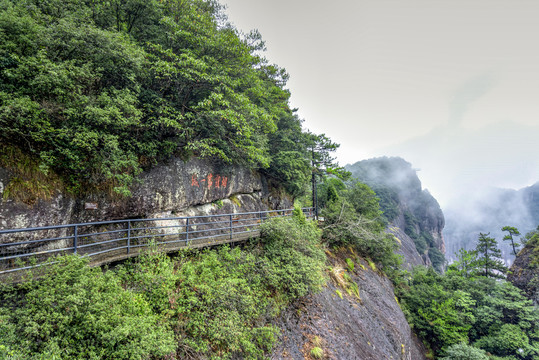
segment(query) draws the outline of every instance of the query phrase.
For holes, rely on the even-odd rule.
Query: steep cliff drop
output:
[[[351,172],[353,177],[370,186],[380,199],[380,205],[388,224],[387,231],[393,234],[401,245],[400,253],[404,258],[403,266],[409,269],[413,266],[420,265],[429,265],[439,270],[443,270],[445,259],[445,245],[442,233],[445,223],[444,216],[437,201],[426,189],[422,189],[421,182],[411,164],[400,158],[383,157],[360,161],[352,165],[347,165],[346,169]]]
[[[355,257],[353,253],[340,252],[329,257],[330,268],[329,273],[331,279],[320,293],[308,296],[285,313],[278,324],[283,331],[279,344],[273,353],[272,359],[316,359],[312,349],[317,348],[323,350],[323,359],[347,359],[376,360],[385,359],[418,360],[425,359],[425,349],[412,332],[394,294],[391,281],[375,269],[365,260]],[[355,259],[353,269],[350,268],[350,258]],[[345,272],[351,279],[346,281],[347,276],[342,277]],[[349,258],[348,262],[343,260]]]
[[[533,234],[523,249],[518,253],[507,277],[507,280],[511,282],[516,286],[524,291],[533,302],[535,306],[539,308],[539,227]]]

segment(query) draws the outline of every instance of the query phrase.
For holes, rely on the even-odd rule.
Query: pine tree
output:
[[[507,269],[502,260],[501,259],[501,251],[498,247],[495,238],[489,236],[490,233],[485,234],[479,233],[478,243],[475,249],[478,257],[477,263],[478,267],[483,273],[485,277],[503,278]]]
[[[513,239],[513,236],[519,236],[521,235],[517,228],[508,226],[504,226],[501,230],[503,231],[507,231],[509,233],[503,237],[504,242],[505,241],[511,241],[511,243],[513,251],[513,255],[517,255],[519,244],[515,244],[515,239]]]

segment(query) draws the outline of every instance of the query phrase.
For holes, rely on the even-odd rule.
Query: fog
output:
[[[499,201],[489,188],[521,189],[539,181],[539,79],[539,48],[535,46],[539,25],[537,20],[538,2],[501,0],[453,1],[424,1],[340,0],[336,2],[235,0],[226,0],[228,18],[243,32],[258,28],[266,42],[268,60],[286,68],[290,74],[291,106],[296,108],[306,127],[317,133],[324,133],[341,146],[336,154],[341,165],[379,156],[400,156],[417,168],[422,183],[439,202],[448,219],[448,227],[468,221],[475,224],[485,224],[483,232],[496,231],[497,224],[488,224],[489,215],[484,213],[483,200],[470,201],[477,197]],[[514,201],[503,216],[504,225],[518,225],[516,220],[528,217]]]
[[[379,155],[400,156],[413,164],[414,168],[419,168],[419,175],[423,183],[433,194],[444,208],[460,203],[474,193],[488,187],[494,187],[518,189],[539,182],[539,157],[537,156],[539,127],[528,126],[510,122],[501,122],[484,128],[472,129],[445,127],[437,128],[426,135],[409,141],[400,145],[381,150]]]
[[[506,121],[476,129],[467,129],[454,124],[436,129],[426,135],[382,151],[386,155],[398,155],[411,162],[423,184],[440,203],[446,219],[444,234],[448,260],[454,260],[454,253],[463,247],[469,250],[475,247],[479,232],[489,233],[497,239],[503,252],[505,261],[509,265],[513,259],[508,243],[503,244],[501,228],[507,225],[517,227],[523,234],[536,228],[539,223],[539,214],[533,205],[538,199],[529,199],[529,192],[516,190],[532,185],[539,181],[539,160],[537,156],[539,128]],[[531,208],[536,212],[530,213]]]

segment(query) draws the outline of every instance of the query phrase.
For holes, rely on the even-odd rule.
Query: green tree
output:
[[[471,272],[460,270],[460,266],[451,266],[445,274],[437,274],[432,270],[421,268],[414,269],[413,275],[407,285],[397,287],[404,313],[417,334],[428,343],[437,355],[444,355],[448,358],[461,358],[456,355],[470,353],[470,358],[474,359],[471,354],[482,352],[475,351],[467,345],[450,345],[455,343],[471,344],[497,357],[508,356],[512,359],[532,359],[539,354],[537,347],[539,324],[539,315],[532,303],[520,290],[507,281],[483,276],[465,276]],[[477,272],[472,266],[471,274]]]
[[[458,343],[460,344],[455,344],[451,346],[446,350],[445,355],[441,360],[488,360],[489,358],[484,350],[479,349],[475,347],[468,345],[465,343]]]
[[[338,147],[323,135],[315,135],[302,129],[301,122],[289,106],[290,92],[285,88],[288,75],[285,70],[268,63],[263,56],[264,44],[258,31],[242,34],[227,22],[220,4],[213,0],[84,0],[19,0],[0,0],[0,135],[3,159],[14,147],[38,163],[36,167],[46,173],[53,172],[61,177],[68,190],[75,193],[96,190],[128,195],[131,186],[141,171],[173,156],[208,158],[258,169],[267,169],[267,175],[295,197],[305,193],[312,171],[313,150],[316,163],[327,173],[337,168],[329,153]],[[1,164],[16,171],[16,159],[10,164]]]
[[[497,246],[496,238],[488,237],[489,233],[486,234],[480,233],[475,250],[477,254],[478,258],[477,262],[478,266],[485,277],[503,278],[507,269],[501,259],[501,250]]]
[[[518,243],[515,243],[515,239],[512,237],[516,236],[520,236],[521,235],[517,228],[508,226],[504,226],[501,230],[503,231],[507,231],[509,233],[503,237],[503,241],[510,241],[513,251],[513,255],[517,256],[519,246]]]
[[[477,258],[477,254],[476,250],[468,251],[462,248],[461,248],[457,254],[457,261],[450,265],[447,271],[450,273],[454,272],[459,275],[467,278],[475,276],[477,273],[477,265],[478,267]]]
[[[374,191],[368,186],[360,182],[356,182],[347,188],[347,198],[350,203],[354,208],[357,213],[367,218],[381,222],[381,218],[382,214],[379,203],[379,199]]]
[[[399,255],[395,253],[398,245],[394,237],[384,232],[384,227],[381,218],[381,213],[376,195],[367,185],[360,183],[354,183],[339,192],[337,201],[330,201],[322,211],[324,217],[323,238],[330,246],[352,246],[363,256],[368,257],[377,262],[387,275],[391,275],[396,271],[401,260]]]

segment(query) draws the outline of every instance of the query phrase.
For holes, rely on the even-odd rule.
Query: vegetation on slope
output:
[[[264,44],[259,33],[242,34],[226,21],[220,4],[214,0],[116,0],[112,1],[90,0],[0,0],[0,153],[18,151],[36,161],[34,174],[54,172],[61,177],[63,186],[75,193],[95,189],[128,195],[130,186],[144,168],[173,156],[214,158],[255,168],[264,168],[269,175],[279,179],[294,196],[303,193],[305,180],[309,175],[312,150],[317,161],[327,160],[327,150],[334,150],[338,146],[322,135],[317,136],[302,130],[301,122],[288,104],[290,93],[285,87],[288,76],[284,70],[267,62],[261,54]],[[19,158],[1,162],[27,183],[31,178],[17,171]],[[54,190],[58,182],[49,185]]]
[[[325,239],[315,222],[307,221],[298,207],[292,219],[275,218],[261,224],[261,238],[241,247],[230,248],[226,246],[213,250],[185,252],[173,257],[154,251],[110,270],[93,269],[80,257],[60,258],[41,279],[29,279],[18,286],[4,285],[1,295],[0,318],[0,354],[22,359],[58,358],[67,359],[83,357],[96,359],[197,358],[225,359],[238,357],[249,359],[264,358],[276,341],[279,329],[271,322],[289,303],[321,288],[325,281],[326,248],[348,248],[367,259],[371,266],[387,272],[395,272],[399,259],[393,253],[396,243],[394,238],[385,236],[379,219],[380,211],[375,194],[364,184],[340,191],[326,211]],[[358,285],[348,282],[350,288]]]
[[[416,268],[409,280],[400,284],[398,294],[408,319],[414,330],[433,350],[435,355],[445,355],[444,359],[536,359],[539,355],[539,313],[522,291],[507,281],[501,279],[506,269],[500,259],[501,254],[494,239],[481,233],[476,249],[472,251],[461,249],[458,261],[449,266],[445,275],[438,274],[430,269]]]
[[[172,258],[157,252],[149,253],[113,270],[103,271],[98,268],[89,268],[85,260],[79,257],[60,258],[43,278],[22,283],[19,287],[4,286],[0,311],[0,355],[23,359],[70,359],[81,358],[96,359],[195,358],[226,359],[239,356],[248,359],[262,358],[275,342],[278,329],[270,322],[288,302],[320,288],[324,281],[325,254],[320,244],[320,233],[314,222],[308,222],[298,215],[290,219],[273,219],[262,224],[262,238],[243,248],[225,246],[218,249],[180,254]]]
[[[366,184],[374,190],[380,201],[380,206],[383,212],[383,217],[387,223],[395,222],[400,214],[403,218],[404,232],[413,240],[419,255],[427,254],[433,266],[437,271],[441,271],[445,262],[444,256],[439,249],[435,239],[432,234],[432,229],[437,227],[442,231],[444,220],[443,214],[438,203],[427,190],[422,190],[421,183],[412,165],[401,158],[395,157],[389,158],[383,157],[356,162],[352,165],[348,165],[346,169],[351,172],[353,177]]]
[[[377,263],[382,270],[390,277],[396,276],[399,270],[399,266],[402,260],[395,252],[398,248],[397,242],[393,236],[384,232],[385,224],[382,211],[380,210],[379,199],[374,192],[365,184],[357,182],[346,185],[337,179],[327,179],[322,189],[324,189],[320,202],[326,206],[321,212],[324,218],[323,233],[323,238],[329,247],[351,247],[361,255]]]

